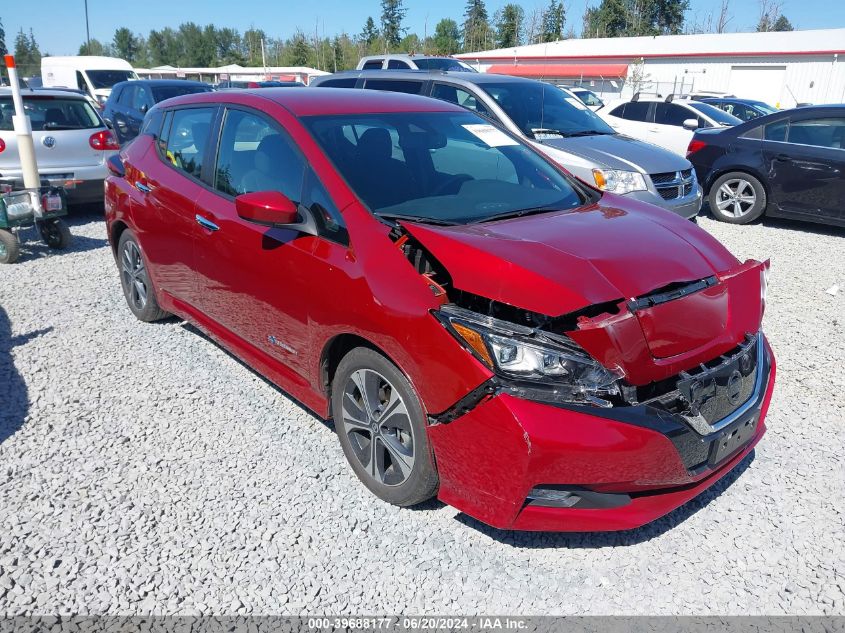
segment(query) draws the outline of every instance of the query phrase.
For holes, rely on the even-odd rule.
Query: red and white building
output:
[[[576,39],[455,55],[483,71],[534,78],[566,85],[582,85],[607,96],[626,95],[632,93],[632,84],[639,84],[640,90],[662,94],[718,91],[760,100],[782,107],[791,107],[798,103],[845,103],[845,28],[786,32],[702,34],[615,38]]]

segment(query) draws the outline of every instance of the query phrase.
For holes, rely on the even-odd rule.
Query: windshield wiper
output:
[[[434,218],[419,216],[390,213],[379,213],[377,212],[373,215],[388,220],[402,220],[421,223],[447,226],[456,224],[455,222]]]
[[[539,134],[552,134],[567,138],[576,137],[597,135],[612,134],[612,132],[597,130],[562,131],[564,130],[545,128],[532,128],[532,132],[534,135]]]
[[[594,130],[582,130],[584,131],[572,132],[567,134],[568,136],[573,137],[588,136],[599,135],[614,134],[610,131]]]
[[[479,223],[514,218],[543,213],[561,211],[564,209],[554,206],[537,206],[505,212],[482,218],[473,221],[472,223]]]

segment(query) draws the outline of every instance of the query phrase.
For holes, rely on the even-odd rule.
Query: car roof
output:
[[[40,97],[60,97],[87,100],[86,95],[74,89],[40,89],[35,90],[26,88],[28,89],[21,89],[21,93],[23,97],[33,96]],[[11,96],[12,92],[11,87],[0,87],[0,96]]]
[[[542,84],[553,86],[537,80],[519,77],[489,73],[471,73],[463,71],[443,71],[438,69],[428,70],[384,70],[374,69],[372,70],[359,70],[345,71],[319,77],[317,83],[321,83],[335,76],[351,76],[367,78],[383,78],[402,79],[425,80],[435,78],[446,78],[456,83],[462,82],[481,85],[489,83]]]
[[[172,79],[140,79],[138,80],[129,80],[116,83],[114,87],[129,85],[135,85],[164,86],[174,85],[179,86],[187,85],[194,86],[209,86],[206,83],[192,80]]]
[[[296,116],[406,112],[468,112],[464,108],[448,102],[410,94],[382,91],[363,90],[359,91],[340,88],[307,89],[294,91],[281,87],[242,90],[227,92],[200,93],[176,97],[167,101],[168,107],[198,103],[249,103],[260,107],[262,101],[267,100],[277,103]]]

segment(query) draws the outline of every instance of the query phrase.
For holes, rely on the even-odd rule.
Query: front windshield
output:
[[[556,87],[539,82],[521,82],[483,83],[482,87],[491,95],[519,129],[528,137],[539,138],[599,134],[615,134],[614,130],[591,110],[579,99],[565,93]]]
[[[464,224],[513,215],[569,209],[582,205],[588,198],[549,163],[519,141],[474,114],[449,112],[399,112],[379,114],[317,116],[303,117],[304,123],[349,185],[365,205],[377,215],[389,219],[405,219],[444,224]]]
[[[706,115],[713,120],[720,124],[731,126],[743,123],[743,121],[737,117],[709,104],[695,101],[689,101],[688,105],[694,109]]]
[[[134,71],[118,70],[85,70],[88,78],[95,89],[104,89],[111,88],[117,83],[137,78]]]

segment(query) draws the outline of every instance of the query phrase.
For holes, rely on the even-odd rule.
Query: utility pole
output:
[[[260,41],[261,45],[262,65],[263,67],[264,79],[267,80],[269,79],[267,75],[267,69],[265,51],[265,44],[263,36]]]
[[[88,7],[88,0],[84,0],[85,15],[86,29],[86,46],[88,50],[87,52],[90,54],[90,32],[89,28]]]

